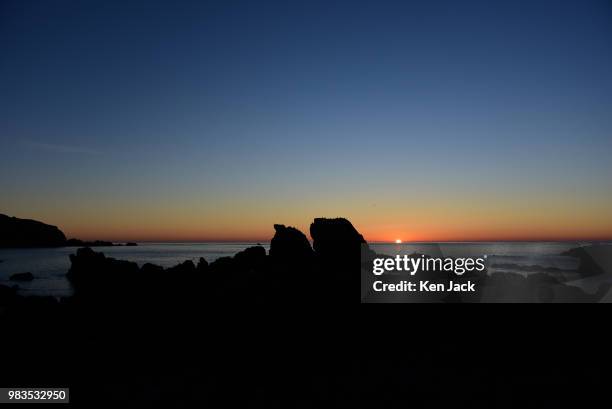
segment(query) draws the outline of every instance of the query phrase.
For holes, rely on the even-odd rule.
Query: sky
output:
[[[0,1],[0,213],[57,224],[68,236],[86,239],[157,241],[267,240],[274,234],[273,223],[295,226],[306,232],[314,217],[347,217],[369,241],[571,240],[612,238],[612,4],[608,1],[370,1],[191,1]]]

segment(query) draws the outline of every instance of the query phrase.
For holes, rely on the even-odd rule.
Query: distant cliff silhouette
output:
[[[65,245],[66,241],[66,237],[62,231],[57,227],[33,220],[25,219],[21,219],[0,214],[0,247],[57,247]]]
[[[98,240],[92,241],[83,241],[75,238],[67,239],[65,235],[58,227],[34,220],[18,218],[0,214],[0,248],[21,248],[44,247],[61,247],[65,246],[84,247],[109,247],[118,245],[111,242]],[[126,243],[125,246],[136,246],[136,243]]]

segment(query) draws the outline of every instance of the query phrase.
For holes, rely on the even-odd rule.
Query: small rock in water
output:
[[[33,274],[29,272],[24,272],[26,273],[16,273],[12,275],[11,275],[9,279],[13,281],[32,281],[34,278]]]

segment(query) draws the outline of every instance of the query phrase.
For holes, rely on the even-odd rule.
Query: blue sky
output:
[[[567,220],[573,217],[582,223],[576,235],[612,235],[612,221],[598,210],[612,206],[612,166],[608,157],[612,146],[612,6],[607,1],[258,2],[3,1],[0,5],[0,119],[2,212],[54,222],[75,235],[102,238],[201,238],[264,237],[275,221],[304,227],[315,216],[347,216],[373,237],[382,238],[391,230],[410,230],[409,218],[422,217],[414,239],[441,236],[491,237],[528,218],[530,229],[524,237],[567,234]],[[474,223],[468,209],[475,207],[490,215],[475,234],[468,227]],[[450,228],[444,214],[453,214],[456,220]]]

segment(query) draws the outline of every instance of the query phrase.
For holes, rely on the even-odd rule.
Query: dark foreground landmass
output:
[[[563,348],[564,355],[544,353],[558,342],[569,345],[569,339],[535,340],[528,318],[470,317],[447,310],[437,313],[415,306],[392,311],[386,308],[357,312],[358,278],[367,242],[346,219],[315,219],[310,229],[313,244],[297,229],[277,224],[268,255],[261,245],[249,248],[231,257],[223,257],[209,264],[203,259],[168,268],[113,259],[89,248],[79,248],[72,257],[68,277],[74,288],[74,296],[64,298],[20,296],[12,287],[0,286],[0,315],[3,327],[3,374],[10,379],[10,385],[71,386],[71,399],[77,403],[118,404],[147,407],[156,402],[173,406],[297,408],[334,407],[342,408],[457,407],[537,407],[572,402],[584,407],[602,387],[604,368],[598,365],[569,369],[580,362],[571,357],[572,347]],[[587,294],[540,273],[534,279],[506,273],[481,280],[490,290],[517,291],[527,301],[597,301],[598,294]],[[537,346],[527,355],[517,346],[535,342]],[[459,301],[450,297],[435,301]],[[494,352],[485,349],[493,341]],[[514,326],[520,320],[522,330]]]

